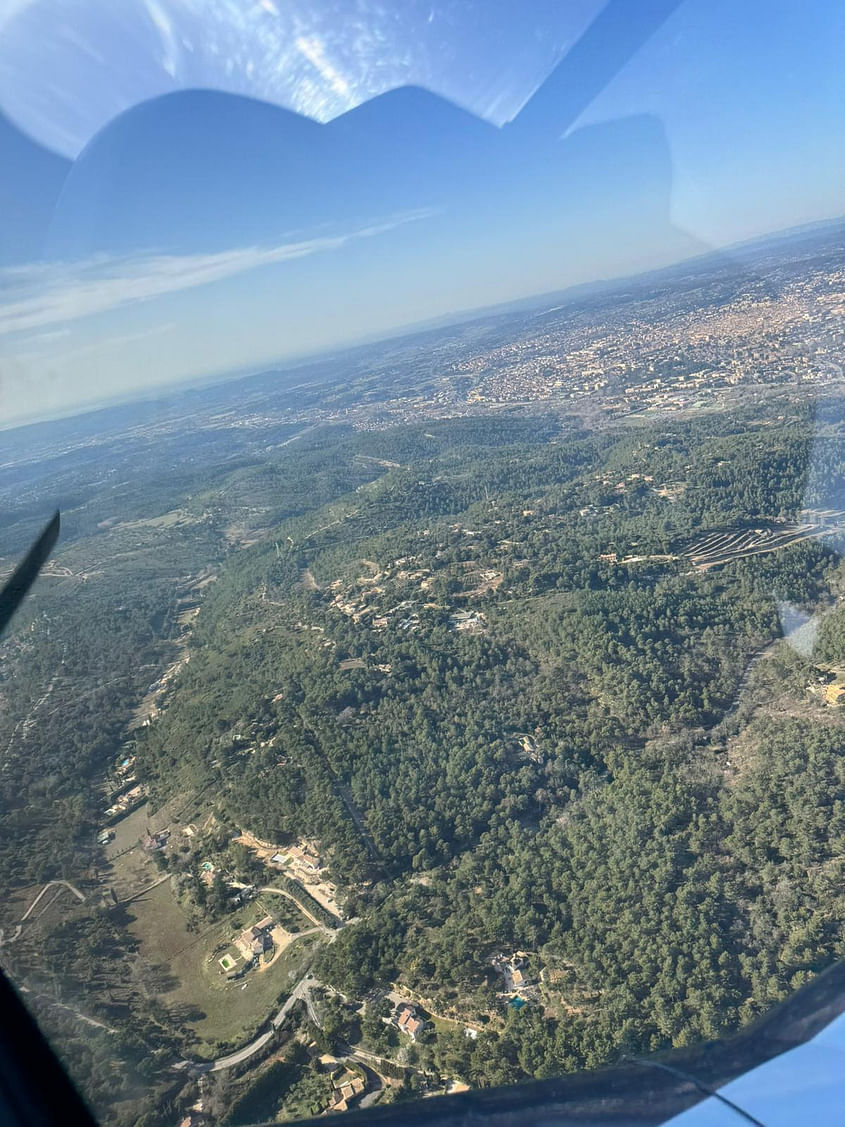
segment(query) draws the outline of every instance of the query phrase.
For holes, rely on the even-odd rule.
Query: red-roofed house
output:
[[[398,1005],[394,1014],[394,1018],[396,1025],[400,1031],[406,1033],[412,1040],[416,1040],[420,1033],[424,1031],[428,1023],[416,1013],[416,1007],[406,1001]]]

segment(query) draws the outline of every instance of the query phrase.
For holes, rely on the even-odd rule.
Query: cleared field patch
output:
[[[463,1030],[467,1023],[456,1019],[434,1014],[429,1011],[428,1018],[436,1034],[450,1033],[458,1030]]]
[[[820,665],[833,679],[820,688],[820,693],[825,705],[829,707],[845,706],[845,669],[831,664]]]
[[[125,817],[114,823],[111,827],[114,836],[105,848],[105,855],[108,860],[113,860],[128,850],[138,846],[146,831],[149,820],[149,803],[144,803]]]
[[[137,519],[130,521],[119,521],[111,526],[116,529],[174,528],[172,527],[192,525],[202,522],[203,517],[191,514],[181,509],[175,509],[155,517]]]
[[[143,850],[141,840],[149,826],[149,807],[144,804],[112,826],[115,836],[104,849],[106,859],[110,865],[110,871],[104,879],[113,890],[118,899],[122,900],[145,887],[160,875],[153,862],[151,855]]]
[[[189,1046],[192,1053],[202,1057],[214,1057],[227,1048],[237,1047],[266,1022],[276,1004],[303,975],[320,940],[316,934],[292,940],[264,971],[250,971],[241,979],[229,983],[220,961],[230,950],[231,940],[241,929],[253,923],[262,909],[257,903],[197,933],[188,931],[185,915],[165,882],[130,905],[130,931],[138,939],[143,962],[169,972],[162,977],[165,986],[158,995],[162,1002],[173,1009],[195,1040]]]
[[[181,802],[179,796],[155,811],[150,810],[150,804],[146,802],[112,825],[113,838],[104,848],[104,855],[111,869],[103,878],[106,884],[113,888],[118,899],[124,899],[139,891],[161,875],[153,860],[154,854],[143,849],[142,840],[147,833],[154,834],[171,826],[174,812]]]

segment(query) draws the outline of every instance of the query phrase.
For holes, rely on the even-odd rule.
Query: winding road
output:
[[[319,1027],[320,1022],[311,997],[311,989],[323,985],[308,972],[297,984],[286,1001],[271,1022],[274,1030],[279,1028],[296,1002],[300,999],[304,1001],[310,1019]]]
[[[248,1059],[260,1050],[274,1037],[275,1029],[261,1035],[248,1045],[235,1053],[228,1056],[219,1058],[210,1064],[206,1071],[212,1072],[225,1070],[239,1064]]]
[[[177,1070],[191,1070],[197,1073],[203,1073],[226,1070],[244,1062],[264,1048],[273,1037],[298,1000],[304,1001],[309,1018],[317,1027],[321,1025],[311,994],[312,990],[323,985],[307,971],[293,989],[284,1003],[274,1017],[270,1019],[270,1029],[261,1033],[245,1046],[233,1053],[209,1062],[192,1061],[185,1059],[178,1061],[173,1067]],[[265,886],[258,889],[259,893],[280,895],[292,901],[315,926],[308,931],[296,934],[292,939],[318,931],[327,936],[330,943],[337,935],[339,929],[330,928],[320,921],[302,905],[296,897],[287,890],[271,886]],[[232,881],[230,886],[238,888],[248,888],[246,884]]]
[[[271,1028],[261,1033],[253,1040],[235,1052],[208,1062],[191,1061],[186,1059],[179,1061],[173,1066],[175,1070],[203,1073],[223,1071],[241,1064],[256,1054],[270,1042],[296,1003],[300,1000],[304,1001],[310,1019],[319,1027],[320,1023],[311,996],[311,989],[323,985],[307,972],[298,982],[278,1012],[270,1021]]]
[[[46,883],[23,914],[13,934],[7,938],[4,933],[4,929],[0,928],[0,947],[15,941],[19,938],[23,930],[22,925],[26,922],[47,892],[52,888],[58,888],[57,895],[61,893],[62,888],[67,888],[81,902],[85,902],[85,895],[69,882],[65,880],[53,880]],[[46,910],[56,897],[52,898],[42,911]]]

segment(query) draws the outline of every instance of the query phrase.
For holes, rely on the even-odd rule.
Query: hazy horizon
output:
[[[140,387],[117,396],[74,404],[55,412],[16,417],[0,421],[0,432],[92,414],[115,407],[153,401],[160,396],[236,382],[261,374],[262,369],[289,372],[360,349],[440,329],[447,331],[452,326],[495,315],[499,309],[504,317],[509,306],[541,304],[545,299],[564,298],[571,293],[573,302],[578,292],[607,286],[612,294],[614,286],[655,277],[689,263],[757,244],[786,239],[795,234],[845,222],[845,213],[767,232],[721,247],[709,248],[660,267],[611,277],[596,277],[559,289],[515,296],[495,304],[456,310],[438,317],[396,326],[380,334],[293,356],[269,358],[245,369],[212,371],[148,388]]]
[[[161,2],[152,33],[148,13],[129,4],[119,26],[102,0],[91,0],[75,24],[45,0],[0,5],[0,148],[7,170],[2,194],[5,238],[0,241],[0,407],[3,424],[58,416],[267,365],[287,364],[410,331],[416,326],[585,284],[642,273],[844,212],[845,155],[835,144],[842,79],[833,51],[844,15],[828,0],[798,17],[789,4],[664,3],[642,9],[585,0],[562,11],[545,0],[527,16],[500,0],[479,20],[475,5],[413,4],[385,30],[383,11],[368,11],[355,40],[346,40],[343,14],[328,0],[302,5],[290,51],[277,55],[290,15],[265,4],[229,29],[238,65],[218,66],[224,11],[202,19],[200,11]]]

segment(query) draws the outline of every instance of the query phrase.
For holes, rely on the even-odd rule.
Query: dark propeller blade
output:
[[[56,543],[60,528],[60,515],[58,510],[45,527],[20,564],[0,592],[0,634],[4,630],[30,588]]]

